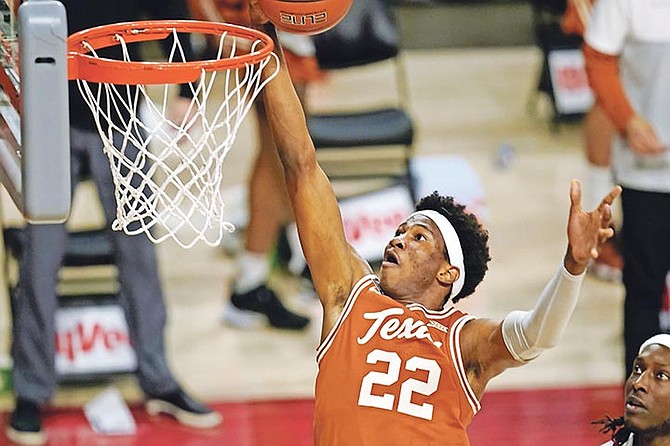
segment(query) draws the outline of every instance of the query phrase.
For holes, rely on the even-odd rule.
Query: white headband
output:
[[[639,350],[640,354],[647,347],[652,344],[659,344],[669,349],[670,349],[670,334],[658,334],[653,336],[643,343]]]
[[[466,272],[465,272],[463,252],[458,235],[452,225],[446,217],[438,212],[433,210],[422,210],[413,213],[409,216],[422,215],[433,221],[438,228],[443,238],[446,247],[450,262],[454,266],[460,269],[460,273],[458,279],[452,284],[451,299],[455,298],[460,292],[464,286]]]

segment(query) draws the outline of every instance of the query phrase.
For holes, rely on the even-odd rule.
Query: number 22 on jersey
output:
[[[374,349],[367,355],[366,360],[367,364],[387,363],[388,367],[385,372],[377,371],[371,371],[365,375],[362,381],[357,405],[377,408],[391,411],[395,409],[397,412],[432,421],[434,406],[429,403],[417,404],[412,402],[412,397],[414,393],[429,396],[437,391],[440,379],[441,369],[437,361],[416,356],[410,358],[404,362],[396,352],[391,352],[379,349]],[[386,387],[393,385],[399,380],[402,367],[409,372],[427,371],[427,377],[425,381],[409,378],[401,382],[399,396],[391,393],[373,394],[373,386]]]

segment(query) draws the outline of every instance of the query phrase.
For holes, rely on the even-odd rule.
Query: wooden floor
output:
[[[544,97],[533,99],[541,55],[534,46],[491,49],[409,51],[405,56],[412,110],[418,126],[417,157],[441,155],[462,158],[472,167],[483,187],[492,258],[489,273],[475,295],[467,298],[462,307],[479,316],[500,319],[513,309],[529,309],[551,275],[559,265],[565,250],[569,183],[572,178],[583,178],[585,170],[579,126],[563,126],[556,132],[550,131],[548,106]],[[315,360],[320,310],[315,300],[299,296],[297,282],[276,274],[273,281],[288,304],[313,315],[313,325],[304,333],[285,333],[273,330],[241,331],[220,324],[220,308],[228,297],[235,264],[221,249],[201,246],[185,251],[169,241],[158,246],[169,312],[168,355],[178,378],[196,395],[208,401],[226,402],[302,398],[311,398],[316,368]],[[520,390],[585,386],[618,386],[623,380],[621,329],[622,285],[602,282],[588,277],[584,283],[582,296],[561,345],[524,367],[509,371],[492,382],[490,390]],[[388,91],[390,71],[385,68],[331,74],[326,81],[311,90],[309,100],[315,110],[330,105],[341,105],[349,99],[365,102]],[[224,186],[229,191],[242,190],[254,146],[251,124],[245,123],[226,162]],[[102,386],[70,386],[60,389],[54,403],[57,407],[85,404]],[[74,222],[90,223],[91,209],[96,210],[91,191],[83,186],[75,197]],[[0,323],[0,344],[7,353],[10,323],[4,298]],[[121,378],[116,383],[131,404],[141,396],[130,378]],[[501,145],[513,147],[514,156],[505,168],[497,162]],[[560,412],[547,428],[571,430],[562,424]],[[5,220],[16,220],[11,204],[4,204]],[[6,393],[0,400],[0,408],[12,408],[12,398]],[[231,193],[231,210],[245,213]],[[555,411],[568,411],[572,408],[558,405]],[[611,407],[609,412],[616,416],[621,408]]]

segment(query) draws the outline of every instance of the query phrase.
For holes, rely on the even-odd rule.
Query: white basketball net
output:
[[[117,214],[111,228],[132,235],[144,233],[156,244],[172,237],[183,248],[190,248],[200,240],[213,247],[220,243],[225,231],[232,232],[235,227],[225,219],[221,185],[224,160],[234,142],[238,130],[258,94],[277,72],[267,79],[262,80],[261,71],[275,54],[271,54],[259,64],[201,74],[198,80],[189,84],[192,95],[186,116],[179,123],[168,120],[168,101],[176,95],[174,84],[138,86],[93,83],[78,79],[79,90],[92,111],[109,160],[115,188]],[[236,50],[235,38],[224,33],[220,37],[218,58],[234,57]],[[185,61],[184,52],[177,33],[172,31],[173,42],[168,61],[178,63]],[[130,61],[126,43],[121,36],[117,36],[123,49],[125,61]],[[258,41],[252,44],[252,50],[262,42]],[[89,47],[93,56],[97,57],[94,50]]]

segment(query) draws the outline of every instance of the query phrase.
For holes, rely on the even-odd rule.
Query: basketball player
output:
[[[607,114],[600,100],[596,100],[592,107],[585,116],[583,125],[584,147],[587,162],[586,171],[586,182],[587,190],[584,199],[584,204],[588,209],[597,206],[601,196],[611,189],[614,183],[611,167],[611,148],[616,128]],[[589,263],[588,272],[599,279],[620,283],[623,265],[623,258],[620,252],[618,240],[614,237],[606,242],[601,249],[600,256]],[[583,37],[595,0],[568,0],[566,10],[561,22],[561,29],[565,34]]]
[[[612,165],[615,179],[623,188],[621,199],[623,225],[621,234],[624,262],[622,279],[625,288],[624,311],[625,376],[630,376],[630,368],[644,340],[661,331],[659,317],[662,307],[667,275],[670,268],[670,234],[667,223],[670,219],[670,46],[670,4],[665,2],[626,0],[597,0],[585,36],[584,54],[586,70],[592,89],[617,129],[612,152]]]
[[[606,443],[601,446],[670,446],[670,334],[659,334],[650,338],[642,344],[637,357],[633,362],[632,371],[625,384],[625,409],[624,416],[614,420],[608,419],[595,422],[605,424],[602,433],[612,432],[612,441]]]
[[[512,312],[501,322],[479,319],[452,308],[452,304],[473,293],[486,272],[488,259],[488,235],[473,216],[451,198],[434,194],[422,199],[385,248],[379,277],[345,239],[341,217],[333,189],[318,163],[301,108],[283,61],[278,76],[263,89],[267,115],[281,161],[303,248],[324,312],[320,347],[316,350],[319,368],[315,391],[315,444],[319,446],[437,444],[468,445],[467,427],[481,406],[479,402],[489,381],[507,368],[523,365],[559,341],[577,301],[580,287],[589,259],[597,257],[600,245],[612,236],[610,207],[621,191],[616,186],[591,213],[580,207],[581,191],[578,181],[571,183],[567,251],[561,264],[541,295],[534,310]],[[276,38],[275,29],[252,0],[253,24]],[[267,77],[273,69],[272,62],[263,73]]]

